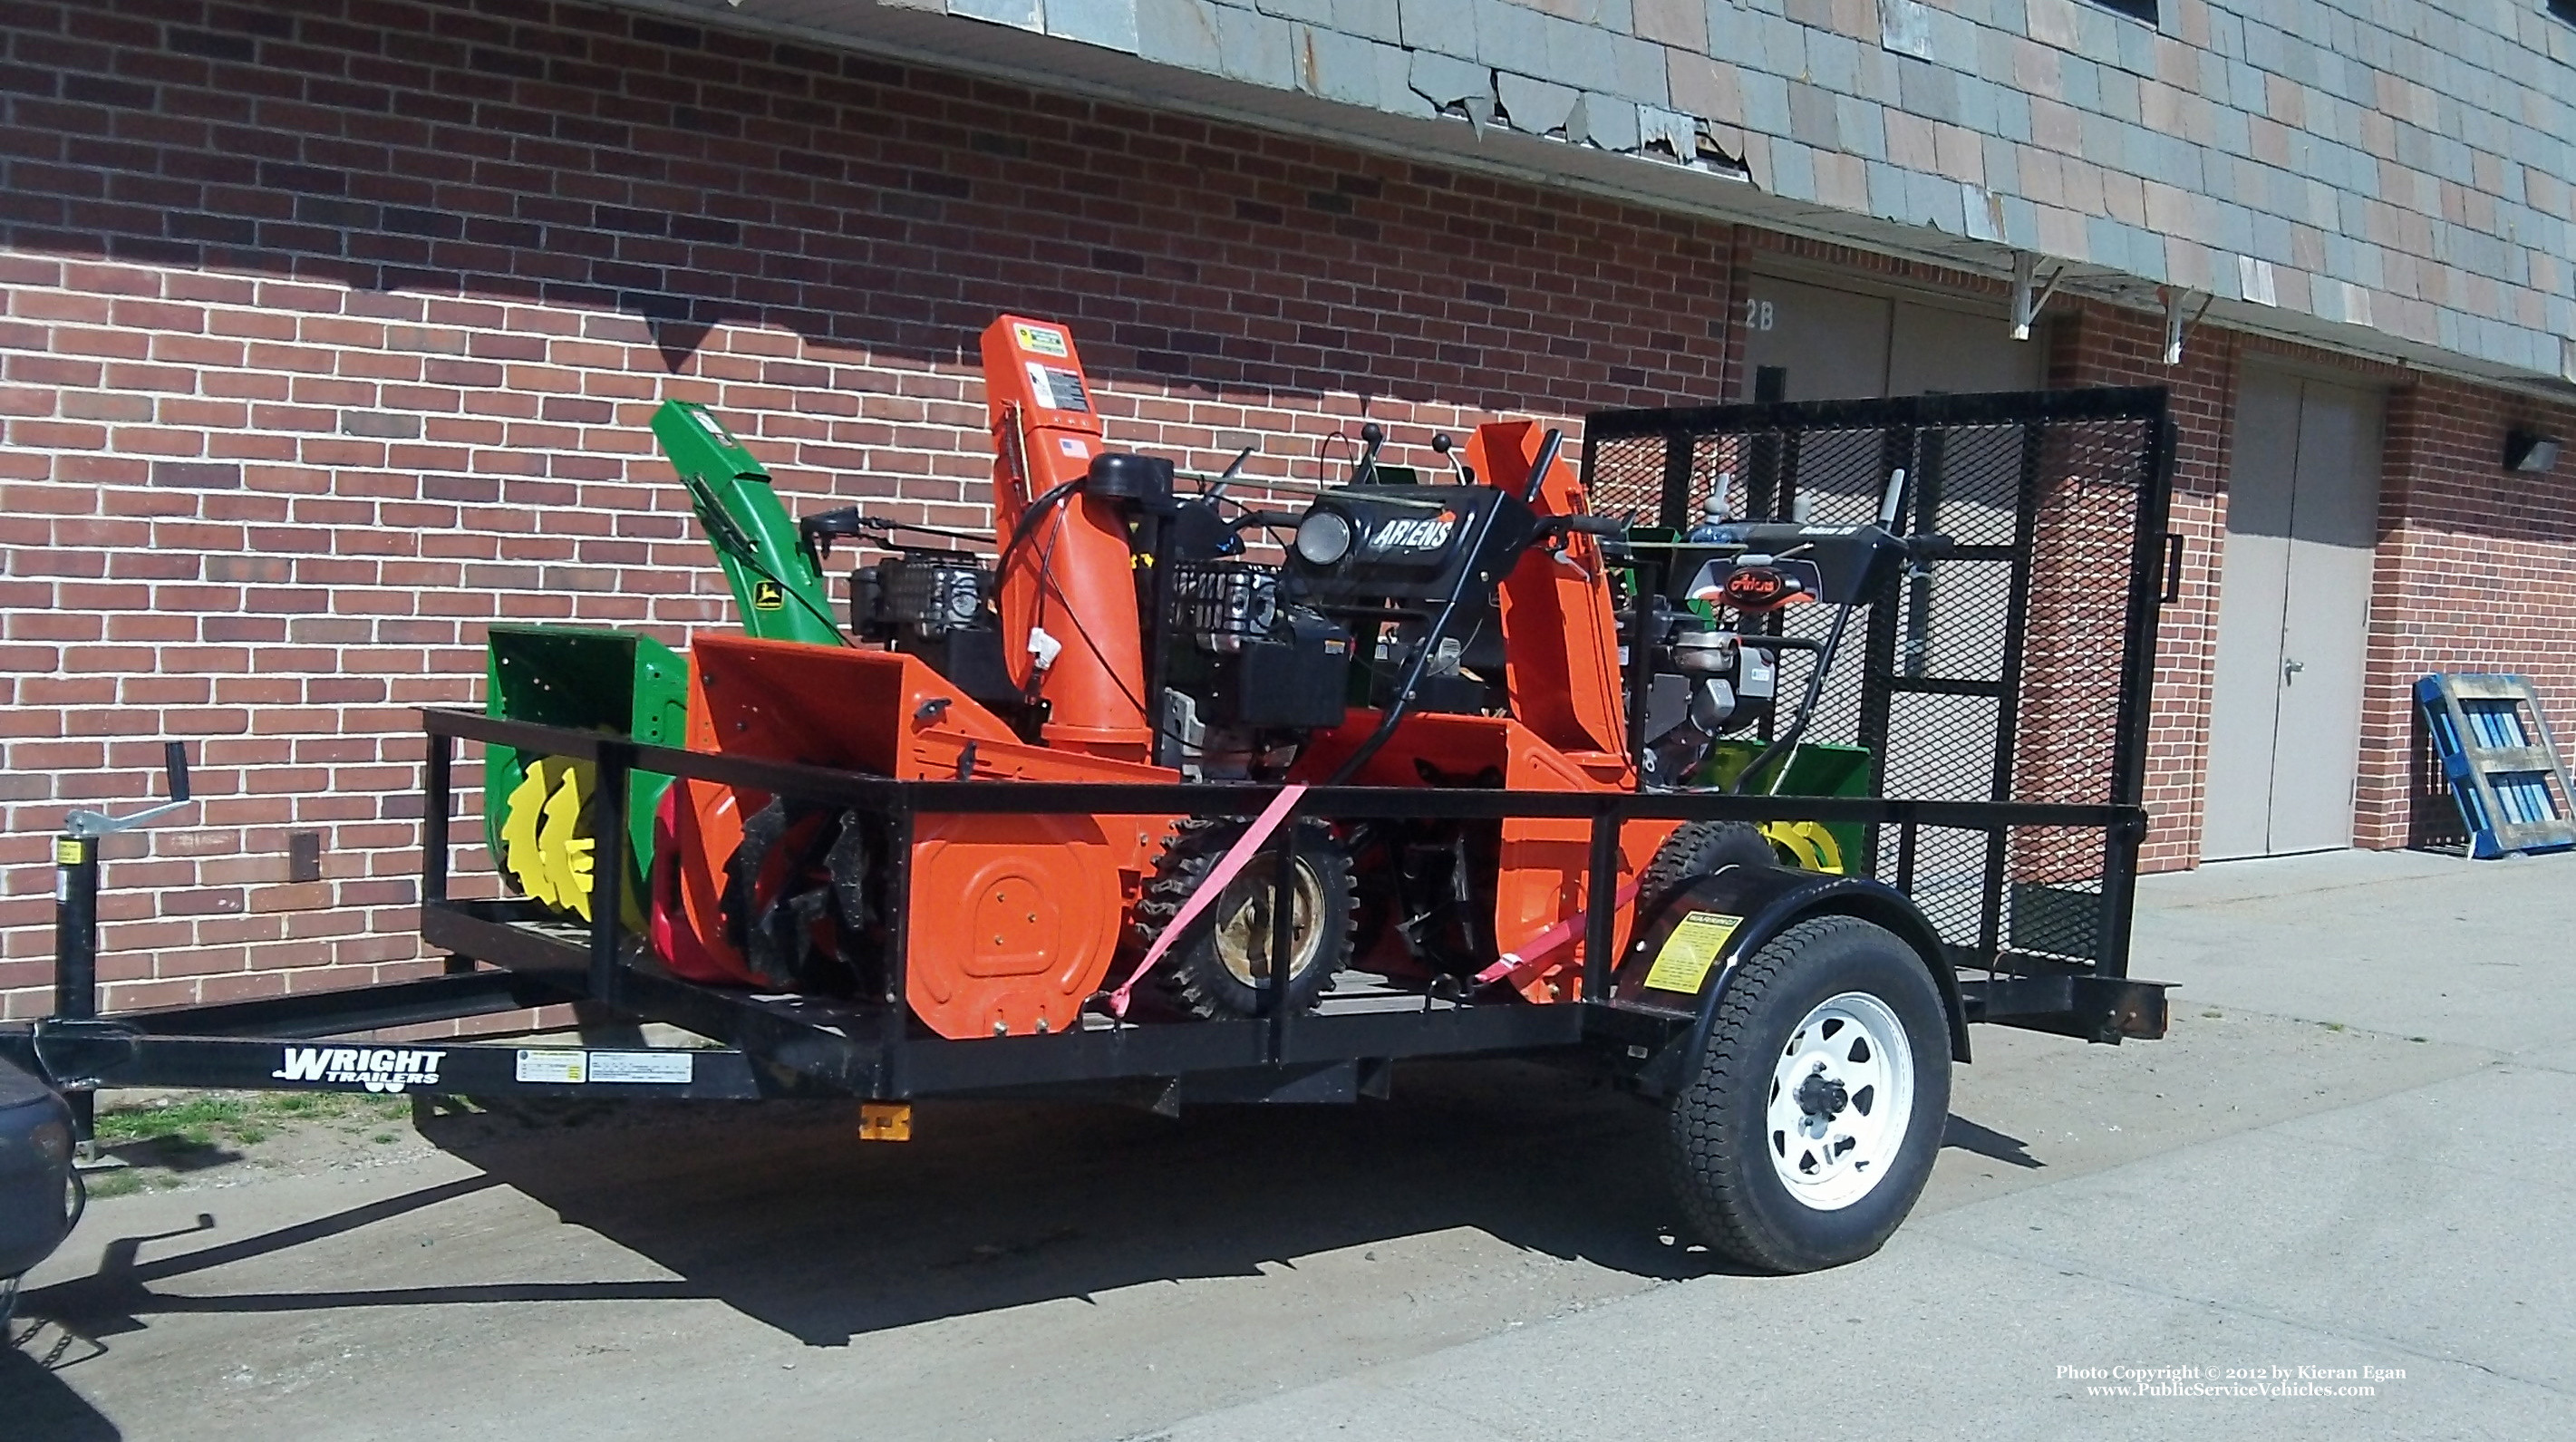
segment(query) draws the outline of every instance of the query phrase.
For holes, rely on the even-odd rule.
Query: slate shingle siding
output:
[[[950,10],[1061,35],[1106,9],[1134,17],[1135,52],[1150,60],[1407,116],[1467,115],[1608,150],[1636,151],[1656,134],[1695,133],[1774,194],[2244,300],[2267,291],[2278,306],[2548,377],[2567,368],[2561,337],[2576,336],[2568,185],[2576,126],[2576,30],[2535,0],[2167,0],[2159,27],[2081,0],[1157,0],[950,0]]]

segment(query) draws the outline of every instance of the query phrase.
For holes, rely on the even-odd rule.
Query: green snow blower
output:
[[[651,429],[683,482],[736,600],[744,631],[752,637],[830,646],[846,644],[832,615],[820,557],[789,516],[762,466],[706,406],[668,400],[655,413]],[[495,625],[487,641],[487,715],[590,730],[661,746],[685,746],[687,659],[648,635],[604,627]],[[486,749],[485,832],[497,865],[525,894],[558,911],[589,919],[596,838],[590,820],[597,785],[592,764],[491,746]],[[653,853],[655,812],[672,778],[639,770],[631,774],[626,824],[636,871],[619,893],[636,912]]]

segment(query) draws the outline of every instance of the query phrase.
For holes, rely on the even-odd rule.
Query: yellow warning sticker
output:
[[[86,858],[86,841],[67,837],[55,839],[54,858],[57,866],[76,866],[82,864]]]
[[[773,612],[784,609],[784,589],[777,581],[762,579],[755,582],[752,595],[753,610],[764,612]]]
[[[1014,328],[1014,334],[1018,347],[1024,351],[1056,358],[1068,358],[1070,353],[1067,337],[1063,332],[1049,328],[1018,323]]]
[[[1695,910],[1684,917],[1662,945],[1643,984],[1649,988],[1684,993],[1698,992],[1728,941],[1742,923],[1741,917]]]

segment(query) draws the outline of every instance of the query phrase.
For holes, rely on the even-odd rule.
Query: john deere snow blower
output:
[[[745,635],[824,647],[847,644],[835,624],[817,555],[804,544],[760,464],[708,409],[691,402],[665,402],[652,421],[657,441],[680,475],[735,598]],[[655,745],[679,747],[686,740],[687,661],[651,636],[613,629],[563,626],[493,626],[487,646],[487,713],[496,716],[626,736]],[[596,781],[589,763],[549,757],[526,757],[496,745],[486,755],[486,835],[497,865],[527,896],[588,920],[595,839],[590,823]],[[647,868],[656,848],[655,821],[671,778],[639,771],[631,777],[627,810],[632,855]],[[621,894],[631,900],[644,894],[631,884]]]

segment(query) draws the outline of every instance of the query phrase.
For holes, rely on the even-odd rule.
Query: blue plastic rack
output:
[[[2416,684],[2415,694],[2470,839],[2473,858],[2576,849],[2576,808],[2571,808],[2569,780],[2529,679],[2515,675],[2427,675]]]

